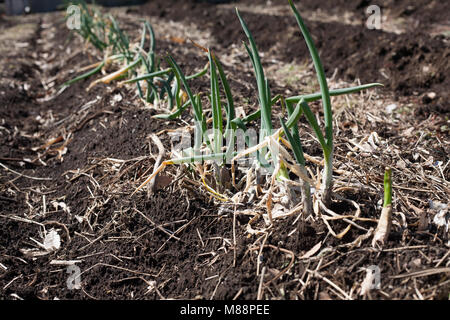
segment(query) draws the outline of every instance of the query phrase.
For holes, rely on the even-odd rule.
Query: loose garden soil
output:
[[[449,206],[450,153],[449,122],[450,54],[448,17],[450,3],[435,1],[390,1],[382,6],[386,21],[397,30],[371,30],[365,27],[367,1],[310,1],[301,1],[299,8],[316,43],[332,87],[380,81],[385,87],[361,94],[333,99],[336,122],[336,176],[345,171],[339,183],[358,186],[338,191],[331,209],[340,214],[353,214],[353,208],[337,196],[355,201],[360,207],[362,218],[378,219],[383,191],[382,177],[386,166],[393,167],[394,195],[394,227],[384,249],[372,248],[369,239],[358,238],[377,225],[370,221],[357,222],[366,231],[353,227],[341,240],[332,236],[322,220],[307,219],[297,225],[295,214],[277,221],[271,229],[258,235],[248,234],[250,217],[263,210],[250,201],[241,207],[219,203],[205,191],[198,177],[186,167],[170,167],[159,176],[153,193],[141,192],[130,195],[153,169],[158,150],[148,137],[156,133],[165,146],[167,160],[171,146],[170,132],[193,120],[189,111],[178,120],[168,121],[151,118],[162,111],[142,104],[133,88],[101,85],[87,91],[91,79],[81,81],[58,93],[59,85],[75,76],[74,70],[99,60],[100,55],[67,29],[61,12],[16,17],[0,16],[0,299],[205,299],[280,299],[449,299],[450,265],[448,230],[433,223],[437,202]],[[199,1],[150,0],[146,5],[112,10],[124,29],[137,39],[140,30],[139,19],[146,18],[155,28],[158,54],[161,58],[169,51],[187,75],[199,70],[208,62],[201,51],[190,43],[189,39],[212,48],[223,61],[237,105],[247,114],[257,108],[256,85],[248,58],[242,45],[245,36],[234,11],[235,5],[240,9],[257,43],[274,94],[294,95],[318,90],[309,55],[286,1],[244,1],[215,5]],[[37,247],[34,240],[42,241],[43,229],[56,229],[62,238],[61,249],[48,254],[34,257],[23,250]],[[381,271],[381,288],[359,296],[367,267],[377,265]],[[54,262],[79,259],[81,290],[68,290],[68,267]],[[301,132],[306,154],[320,158],[321,150],[303,122]],[[354,141],[364,144],[374,131],[378,136],[377,148],[368,151],[355,148]],[[192,90],[209,92],[209,77],[192,80]],[[343,222],[333,222],[333,229],[342,230],[348,225]],[[310,106],[320,116],[322,112],[320,102]],[[351,12],[348,23],[335,18]],[[253,227],[264,228],[262,217]],[[273,112],[280,116],[282,111],[278,105]],[[263,267],[263,290],[260,285]]]

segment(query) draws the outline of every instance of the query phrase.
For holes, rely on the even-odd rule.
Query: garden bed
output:
[[[256,235],[248,234],[248,221],[262,209],[250,200],[241,206],[223,204],[212,197],[186,167],[170,167],[159,176],[153,193],[141,192],[131,195],[153,168],[158,150],[148,135],[156,134],[170,151],[170,132],[192,120],[191,112],[185,112],[180,120],[168,121],[151,118],[160,112],[144,104],[129,87],[99,85],[86,92],[92,79],[80,81],[58,94],[58,86],[75,76],[74,69],[99,61],[81,39],[67,30],[62,13],[41,14],[22,17],[0,17],[1,38],[0,49],[0,212],[0,299],[233,299],[449,299],[449,232],[434,223],[437,202],[448,206],[450,170],[449,159],[449,40],[444,17],[440,20],[443,4],[429,5],[424,16],[405,3],[385,5],[399,33],[365,28],[364,7],[356,0],[353,5],[334,7],[324,6],[319,13],[313,1],[304,1],[301,9],[320,53],[331,88],[339,88],[366,82],[382,82],[385,87],[332,100],[336,128],[335,155],[338,181],[360,184],[338,194],[359,204],[364,229],[377,227],[371,220],[379,218],[385,166],[393,167],[394,212],[392,232],[383,249],[372,248],[370,239],[357,239],[366,232],[354,227],[341,239],[335,239],[320,220],[306,220],[298,226],[295,214],[277,221],[269,231]],[[287,4],[247,1],[217,5],[187,1],[153,0],[143,6],[113,9],[113,13],[126,31],[138,39],[141,18],[148,19],[155,29],[158,56],[171,53],[186,74],[191,74],[205,67],[208,59],[188,39],[212,48],[222,60],[238,107],[248,114],[257,109],[257,91],[251,64],[241,42],[246,39],[233,7],[238,6],[257,43],[273,94],[293,95],[318,91],[309,55]],[[23,250],[37,246],[31,238],[42,242],[42,227],[57,229],[62,241],[60,250],[33,258]],[[381,288],[359,296],[367,267],[374,265],[381,269]],[[78,260],[81,271],[81,290],[67,289],[67,267],[54,261]],[[305,153],[320,159],[322,152],[305,122],[300,127]],[[331,208],[339,214],[352,214],[354,209],[347,202],[335,201]],[[192,89],[209,92],[209,77],[192,80]],[[335,18],[346,11],[353,15],[348,24]],[[421,32],[401,22],[418,20]],[[321,104],[315,101],[310,108],[322,116]],[[339,231],[347,225],[335,221],[332,227]],[[263,228],[264,222],[260,217],[253,226]],[[281,107],[276,106],[273,113],[282,115]],[[370,138],[374,145],[364,145]]]

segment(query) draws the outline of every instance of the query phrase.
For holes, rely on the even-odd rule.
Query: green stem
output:
[[[208,65],[206,65],[203,69],[196,73],[188,76],[186,76],[186,80],[189,80],[197,78],[202,76],[206,74],[208,70]]]
[[[392,177],[391,179],[392,172],[391,168],[387,167],[386,166],[384,177],[384,202],[383,207],[387,207],[387,206],[391,205],[392,201]]]
[[[362,90],[367,89],[378,86],[384,86],[378,82],[369,84],[347,88],[337,89],[329,91],[330,96],[336,96],[358,92]],[[321,92],[317,92],[315,93],[290,97],[285,99],[286,103],[298,103],[302,98],[307,103],[319,100],[323,97]],[[294,123],[297,123],[302,113],[299,105],[291,114],[286,122],[288,128],[291,128]],[[253,113],[241,119],[243,123],[245,123],[256,120],[261,116],[261,110],[258,110]],[[272,105],[276,103],[276,101],[281,97],[278,95],[272,99]],[[233,122],[237,122],[239,120],[234,119]]]
[[[261,113],[262,121],[261,126],[262,130],[262,134],[260,138],[261,142],[265,137],[270,132],[272,128],[271,117],[271,102],[269,97],[268,86],[258,51],[254,39],[241,15],[236,7],[236,12],[242,27],[248,39],[250,44],[250,48],[246,47],[247,50],[252,61],[255,72],[256,77],[259,96],[259,101],[261,105],[262,112]]]
[[[173,120],[180,116],[183,111],[192,103],[190,102],[192,101],[188,100],[178,109],[174,112],[170,114],[161,114],[153,116],[153,118],[168,120]]]
[[[223,141],[223,129],[222,112],[220,96],[219,88],[219,84],[217,76],[216,68],[216,64],[214,63],[211,51],[208,51],[208,55],[210,68],[210,77],[211,99],[211,104],[213,120],[213,137],[214,135],[213,147],[214,153],[220,153]]]
[[[368,84],[345,88],[330,90],[329,93],[330,96],[336,96],[353,93],[359,92],[359,91],[372,88],[378,86],[383,86],[383,84],[379,83],[372,83]],[[290,102],[297,103],[302,97],[307,103],[318,100],[322,98],[322,93],[320,92],[315,92],[317,93],[308,94],[304,95],[294,96],[286,98],[286,102]]]
[[[104,67],[105,63],[105,61],[104,61],[101,63],[95,68],[75,78],[64,83],[63,86],[69,86],[72,84],[81,80],[89,77],[98,72]]]
[[[324,70],[317,50],[315,46],[311,36],[308,30],[294,4],[292,0],[289,0],[289,3],[293,11],[298,24],[300,28],[308,48],[313,61],[316,72],[322,95],[323,107],[324,111],[325,129],[325,134],[326,142],[330,149],[334,148],[333,147],[333,140],[332,117],[332,113],[330,95],[328,86]]]
[[[173,70],[170,68],[162,70],[156,72],[145,74],[139,76],[125,81],[123,83],[127,84],[129,83],[133,83],[138,81],[150,79],[156,76],[164,75],[167,74]]]

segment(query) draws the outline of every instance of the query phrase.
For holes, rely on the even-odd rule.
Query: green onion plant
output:
[[[321,192],[321,196],[323,203],[328,207],[331,203],[332,188],[333,182],[332,178],[333,168],[333,151],[334,147],[333,140],[333,124],[331,102],[330,96],[332,95],[329,89],[322,64],[319,55],[309,32],[292,0],[288,0],[298,25],[301,31],[310,53],[313,62],[320,87],[322,104],[324,113],[325,133],[324,135],[319,126],[316,118],[305,100],[297,97],[287,98],[288,103],[298,100],[298,113],[302,112],[311,126],[322,148],[324,159],[324,168],[322,177]],[[376,83],[363,86],[346,89],[341,89],[338,94],[350,93],[367,88],[380,85]]]
[[[346,94],[356,92],[365,89],[381,85],[376,83],[354,87],[335,90],[330,91],[326,79],[320,59],[311,37],[300,15],[291,0],[289,0],[292,10],[304,37],[314,63],[321,91],[317,93],[290,97],[285,100],[289,118],[285,123],[281,118],[282,129],[279,134],[284,132],[293,150],[296,161],[304,174],[306,173],[305,162],[298,133],[298,128],[297,123],[303,113],[312,127],[321,145],[324,156],[324,168],[323,181],[321,187],[322,201],[329,206],[331,199],[332,181],[333,139],[332,118],[331,101],[330,96]],[[260,145],[272,128],[272,121],[271,119],[272,107],[280,97],[271,98],[269,85],[264,73],[261,62],[254,39],[238,10],[236,9],[237,14],[243,29],[250,43],[250,47],[245,43],[245,47],[251,60],[256,76],[259,97],[260,107],[257,111],[242,119],[234,119],[233,122],[237,125],[241,127],[251,121],[260,118],[262,131],[260,137]],[[324,136],[314,115],[310,109],[307,103],[321,99],[324,107],[325,123],[325,134]],[[310,213],[312,207],[310,197],[310,188],[307,182],[304,182],[302,189],[302,195],[305,205],[304,207],[306,212]],[[298,103],[295,109],[293,107],[294,103]],[[261,156],[257,159],[261,161]]]
[[[75,31],[101,52],[105,57],[102,61],[94,65],[92,69],[64,83],[63,86],[68,86],[78,81],[88,78],[101,71],[108,63],[122,60],[123,66],[116,71],[92,82],[88,89],[99,83],[107,84],[120,78],[132,76],[119,84],[126,84],[135,83],[140,98],[147,103],[154,103],[167,100],[170,113],[155,116],[164,119],[175,119],[188,105],[185,100],[186,95],[181,89],[181,84],[171,68],[162,69],[155,53],[156,48],[155,33],[149,21],[143,21],[140,42],[136,45],[131,45],[129,37],[120,27],[116,19],[110,15],[104,15],[95,8],[89,8],[83,0],[76,0],[73,4],[79,5],[81,16],[81,29]],[[208,70],[207,66],[198,72],[185,78],[191,79],[203,76]],[[149,41],[148,46],[146,40],[148,35]],[[144,81],[145,86],[141,85]],[[176,105],[176,111],[173,110]]]
[[[372,246],[375,247],[384,244],[388,240],[392,225],[392,210],[393,212],[392,203],[392,170],[389,166],[385,168],[384,181],[383,185],[384,187],[384,198],[383,205],[380,217],[376,228],[374,234],[372,241]]]
[[[255,41],[244,20],[240,14],[238,9],[236,7],[236,13],[246,36],[249,42],[250,47],[244,42],[245,48],[251,60],[255,75],[258,91],[258,97],[260,108],[261,129],[260,132],[259,143],[262,143],[266,137],[272,133],[272,110],[273,100],[272,102],[268,79],[266,78],[257,47]],[[266,164],[265,157],[267,152],[267,148],[261,148],[260,153],[257,153],[257,160],[262,167],[269,168],[268,162]]]

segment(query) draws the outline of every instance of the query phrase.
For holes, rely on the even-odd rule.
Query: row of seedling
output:
[[[299,132],[298,123],[303,115],[311,127],[322,149],[324,159],[320,189],[317,196],[324,206],[329,207],[331,203],[333,183],[333,129],[331,96],[344,95],[382,85],[375,83],[334,90],[329,89],[322,64],[311,36],[292,0],[288,1],[310,53],[320,87],[320,92],[289,97],[273,96],[261,60],[256,43],[242,16],[236,8],[236,13],[248,41],[243,43],[253,67],[257,85],[259,109],[246,117],[236,117],[234,97],[225,72],[219,57],[209,49],[193,43],[205,53],[208,62],[203,70],[191,76],[186,76],[170,54],[165,57],[169,68],[162,69],[155,53],[155,34],[149,22],[143,22],[140,40],[137,44],[131,45],[128,37],[120,28],[116,20],[111,16],[104,16],[98,10],[89,8],[82,2],[78,2],[82,8],[82,27],[78,33],[104,54],[104,60],[91,66],[91,70],[66,83],[68,85],[96,74],[110,62],[122,62],[122,66],[116,71],[92,82],[90,87],[98,83],[109,83],[114,80],[121,79],[121,84],[136,84],[139,95],[145,102],[167,101],[171,113],[155,116],[164,119],[175,119],[181,116],[182,112],[192,107],[195,131],[193,147],[184,150],[178,157],[165,161],[135,190],[133,194],[142,188],[168,165],[210,162],[217,191],[206,183],[204,168],[198,171],[207,190],[218,199],[225,201],[231,199],[219,191],[222,184],[220,170],[228,170],[227,164],[232,163],[233,185],[237,188],[234,182],[234,162],[248,155],[254,155],[256,169],[266,169],[271,173],[271,186],[276,179],[289,179],[291,172],[299,178],[302,195],[303,210],[306,215],[312,214],[313,207],[311,189],[313,180],[308,173]],[[189,84],[189,80],[209,73],[210,89],[208,96],[210,111],[204,109],[201,93],[194,93]],[[254,121],[259,121],[260,131],[257,140],[245,138],[246,146],[243,150],[235,148],[238,130],[245,133],[249,126],[254,126]],[[310,102],[322,100],[324,119],[324,130],[319,126],[319,122],[309,106]],[[285,117],[280,118],[281,127],[275,130],[272,107],[279,102],[287,112]],[[147,34],[149,38],[149,43],[146,47]]]
[[[194,148],[182,156],[163,162],[135,191],[139,190],[149,182],[168,165],[212,160],[216,173],[219,166],[225,166],[231,158],[231,163],[249,154],[256,154],[256,164],[262,168],[272,168],[272,181],[281,176],[287,178],[290,171],[299,177],[302,191],[303,208],[306,214],[312,213],[311,180],[305,167],[306,163],[299,134],[298,121],[304,116],[314,132],[323,152],[323,166],[321,186],[318,196],[325,206],[330,206],[333,183],[333,129],[331,96],[348,94],[382,85],[375,83],[335,90],[329,90],[322,64],[310,34],[293,2],[289,0],[290,6],[309,50],[320,86],[320,92],[289,97],[272,96],[269,83],[264,71],[255,41],[243,18],[236,8],[237,15],[248,41],[244,45],[254,69],[258,93],[259,110],[243,118],[236,117],[235,105],[231,89],[219,58],[208,49],[203,48],[209,61],[210,92],[208,96],[210,102],[212,119],[208,119],[203,109],[201,96],[192,92],[188,79],[172,57],[168,55],[167,60],[178,82],[182,84],[188,97],[186,104],[192,106],[196,130]],[[247,148],[243,151],[234,150],[233,138],[237,129],[246,131],[248,124],[260,120],[259,140],[253,144],[249,138]],[[325,127],[322,132],[318,121],[308,104],[318,100],[322,100]],[[272,108],[276,103],[281,103],[287,111],[286,118],[280,118],[281,128],[274,130],[273,126],[274,122]],[[229,199],[208,186],[207,189],[220,199]],[[208,135],[208,123],[212,124],[212,136]],[[220,176],[215,174],[216,185],[220,185]],[[224,139],[228,144],[223,145]],[[220,94],[224,93],[224,100]],[[226,116],[224,122],[223,112]]]
[[[171,68],[162,68],[160,59],[156,56],[156,44],[154,31],[149,21],[142,21],[140,41],[131,42],[128,34],[121,29],[116,19],[111,14],[103,14],[96,6],[88,6],[83,0],[71,2],[80,8],[80,28],[73,30],[99,51],[104,58],[100,61],[83,68],[77,71],[80,75],[64,83],[63,86],[69,86],[78,81],[89,78],[97,74],[105,71],[107,66],[113,65],[117,71],[104,75],[90,83],[89,89],[100,83],[107,84],[120,79],[119,85],[135,84],[140,98],[147,103],[158,104],[163,101],[167,103],[167,107],[172,113],[160,115],[159,118],[171,119],[176,118],[187,106],[185,93],[181,89],[180,83]],[[191,79],[204,75],[208,69],[206,65],[204,69],[186,78]]]

